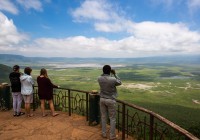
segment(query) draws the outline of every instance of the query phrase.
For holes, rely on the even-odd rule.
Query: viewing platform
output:
[[[37,87],[34,88],[33,101],[32,108],[35,115],[32,117],[21,116],[17,117],[13,117],[12,106],[12,99],[10,90],[10,86],[2,86],[1,90],[0,107],[1,110],[0,115],[0,140],[22,139],[45,140],[63,140],[105,140],[101,136],[101,129],[100,124],[101,120],[99,106],[99,100],[100,98],[97,92],[95,93],[92,91],[85,91],[72,89],[62,88],[54,89],[53,97],[55,98],[53,99],[55,109],[61,114],[59,116],[53,117],[48,113],[49,115],[43,118],[40,111],[40,102],[38,97],[38,93]],[[116,130],[119,140],[131,140],[135,139],[152,140],[156,139],[165,140],[171,139],[176,140],[199,140],[199,139],[186,130],[177,125],[156,113],[147,109],[141,107],[121,100],[116,100],[117,104],[116,126]],[[109,121],[107,126],[108,126],[107,132],[109,133]],[[46,103],[46,108],[48,108],[48,103]],[[91,124],[98,124],[95,126]],[[109,135],[107,134],[107,140]],[[6,111],[2,110],[6,109]]]
[[[41,113],[39,109],[38,109],[32,113],[34,113],[34,117],[28,117],[24,115],[17,117],[12,117],[13,111],[6,111],[0,112],[1,113],[0,118],[0,139],[3,140],[23,140],[21,139],[28,140],[104,140],[106,139],[101,137],[101,129],[100,125],[93,126],[89,126],[87,121],[86,121],[84,116],[82,116],[74,114],[71,116],[64,112],[58,111],[59,115],[55,117],[52,117],[50,111],[48,110],[45,112],[49,114],[45,117],[42,117]],[[126,140],[132,140],[134,139],[130,137]]]

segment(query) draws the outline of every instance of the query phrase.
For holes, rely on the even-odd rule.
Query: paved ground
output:
[[[98,126],[88,126],[88,122],[86,122],[86,118],[78,115],[68,116],[67,113],[59,112],[61,114],[53,118],[48,112],[48,116],[44,117],[42,117],[40,112],[39,111],[39,110],[34,112],[35,115],[32,117],[26,117],[25,115],[18,117],[13,117],[12,115],[12,111],[0,112],[0,140],[107,140],[102,138],[101,139],[101,135],[100,131],[101,131],[99,124]],[[130,140],[133,138],[130,138],[126,140]]]

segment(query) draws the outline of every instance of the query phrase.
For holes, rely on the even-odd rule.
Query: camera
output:
[[[111,69],[111,73],[114,74],[115,74],[115,70],[113,69]]]

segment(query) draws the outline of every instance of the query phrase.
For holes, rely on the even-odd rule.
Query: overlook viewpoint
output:
[[[101,134],[106,137],[105,125],[111,130],[105,139],[115,139],[115,129],[119,140],[200,140],[200,0],[0,0],[0,140],[50,140],[101,140]],[[31,96],[25,96],[22,103],[20,93],[24,94],[25,78],[30,78],[31,84],[28,91]],[[42,109],[51,110],[54,116],[53,106],[60,115],[52,118],[48,110],[48,117]],[[20,106],[29,118],[25,116],[16,117],[20,112]],[[54,88],[45,86],[40,88],[47,80]],[[34,101],[31,105],[26,102],[26,97]],[[110,66],[109,71],[103,71],[106,65]],[[29,112],[30,106],[34,113],[34,118]],[[16,81],[17,90],[13,90]],[[46,101],[40,99],[53,99]],[[17,78],[11,77],[18,74]],[[112,109],[108,108],[110,103]],[[17,74],[12,72],[17,70]]]
[[[12,117],[11,102],[12,104],[10,93],[10,86],[3,85],[1,88],[1,104],[0,127],[0,135],[1,139],[5,140],[14,139],[50,139],[89,140],[99,140],[103,139],[101,136],[101,129],[100,125],[95,125],[100,123],[100,116],[98,106],[99,95],[89,92],[85,91],[61,88],[54,90],[54,104],[57,111],[59,111],[60,115],[53,117],[49,113],[47,117],[42,117],[39,106],[39,102],[37,92],[37,87],[35,87],[35,91],[33,95],[34,100],[32,108],[35,115],[32,117],[21,116],[17,117]],[[141,107],[123,101],[117,100],[118,108],[117,106],[117,111],[116,132],[118,132],[118,139],[126,140],[139,139],[147,139],[152,140],[156,138],[163,140],[170,138],[177,139],[184,139],[199,140],[197,138],[187,131],[173,123],[161,116],[153,112]],[[107,126],[109,131],[109,124],[108,126]]]
[[[0,139],[3,140],[104,140],[101,136],[101,130],[100,125],[94,126],[89,126],[87,120],[86,122],[85,117],[79,115],[73,114],[72,116],[68,116],[68,114],[63,112],[59,112],[59,115],[55,117],[52,117],[49,112],[48,116],[44,117],[42,117],[40,110],[36,109],[38,110],[34,111],[34,116],[29,118],[24,115],[17,117],[13,117],[12,115],[12,111],[7,111],[1,112],[0,119]],[[126,140],[133,140],[133,138],[129,138]],[[117,134],[121,135],[120,133]]]

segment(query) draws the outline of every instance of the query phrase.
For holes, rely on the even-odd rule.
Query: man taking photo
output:
[[[107,138],[106,130],[107,116],[109,116],[110,122],[110,140],[115,140],[116,138],[115,127],[116,129],[116,106],[117,90],[116,86],[118,86],[122,84],[120,79],[116,74],[115,70],[112,70],[110,66],[109,65],[105,65],[103,68],[103,73],[102,75],[98,77],[98,81],[100,88],[100,107],[101,113],[102,131],[102,136],[103,138]],[[110,75],[112,74],[113,76]]]

